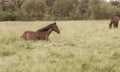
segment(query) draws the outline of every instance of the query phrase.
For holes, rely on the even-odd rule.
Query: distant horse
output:
[[[50,24],[47,26],[43,28],[36,31],[25,31],[22,36],[25,40],[47,40],[48,42],[49,38],[49,34],[50,35],[52,31],[54,31],[58,33],[60,33],[60,29],[59,31],[57,24],[56,26],[56,23],[51,23],[53,24]]]
[[[114,18],[113,16],[109,25],[109,29],[113,28],[112,27],[112,23],[114,27],[114,28],[118,28],[119,18],[120,17],[114,16]]]

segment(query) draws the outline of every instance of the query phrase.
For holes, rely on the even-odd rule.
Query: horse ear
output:
[[[56,22],[53,23],[56,25]]]

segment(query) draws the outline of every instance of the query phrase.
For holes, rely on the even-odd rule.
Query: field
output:
[[[100,21],[96,21],[92,20],[94,21],[57,21],[57,24],[61,32],[62,33],[58,34],[54,32],[50,35],[50,41],[41,41],[43,40],[37,41],[26,41],[20,38],[24,31],[28,30],[32,30],[34,31],[43,27],[53,22],[54,21],[39,21],[23,22],[19,21],[15,22],[7,21],[9,22],[0,22],[0,72],[120,72],[120,28],[116,29],[112,28],[114,29],[109,30],[108,27],[109,21],[105,21],[101,20]]]

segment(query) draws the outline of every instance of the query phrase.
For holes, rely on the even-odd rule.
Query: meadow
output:
[[[0,22],[0,72],[120,72],[120,28],[116,29],[112,28],[114,29],[109,30],[108,25],[110,21],[109,20],[91,21],[93,20],[89,21],[58,21],[56,22],[61,32],[62,33],[58,34],[54,32],[49,36],[50,40],[48,41],[38,40],[40,41],[26,41],[20,38],[24,31],[31,30],[35,31],[53,22],[54,21],[37,21],[25,22],[17,21],[13,22],[9,21],[5,22]]]

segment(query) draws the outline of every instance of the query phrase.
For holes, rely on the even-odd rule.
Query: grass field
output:
[[[47,21],[38,22],[40,21],[30,22],[19,22],[21,21],[15,22],[0,22],[0,72],[120,72],[120,28],[116,29],[113,29],[109,30],[108,27],[109,21],[104,21],[100,20],[102,21],[58,21],[57,24],[61,32],[62,33],[58,34],[54,32],[50,35],[50,41],[26,41],[20,38],[24,31],[28,30],[32,30],[34,31],[43,27],[51,23],[53,22]]]

